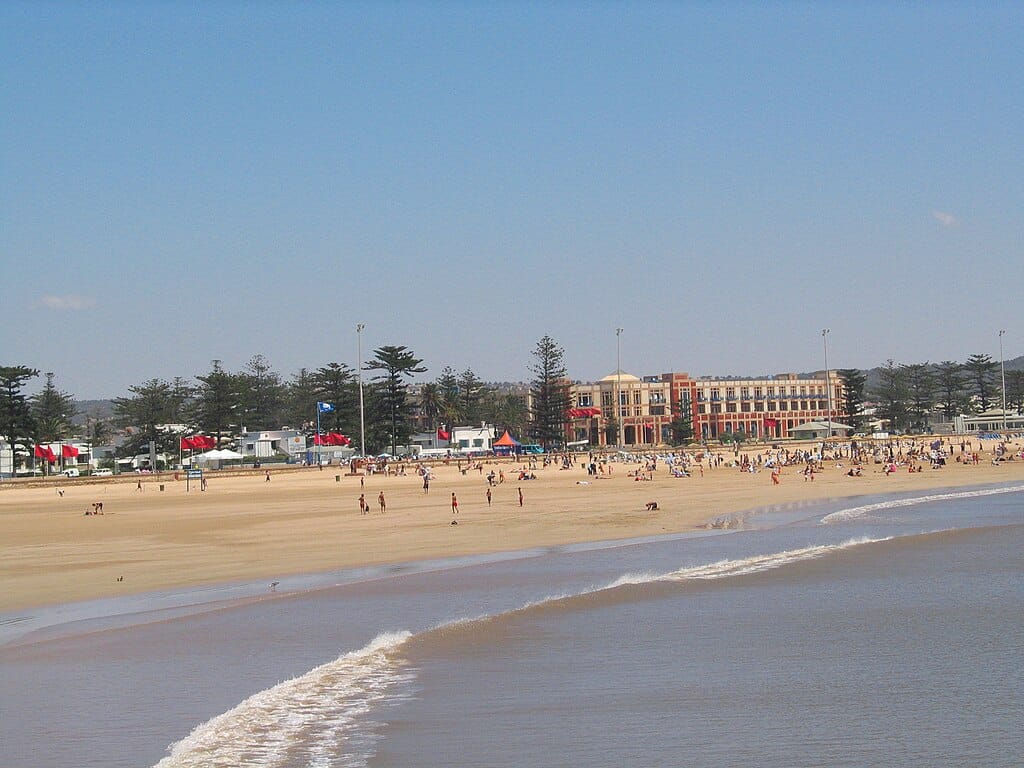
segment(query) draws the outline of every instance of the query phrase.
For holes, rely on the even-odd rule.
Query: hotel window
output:
[[[620,390],[619,397],[619,405],[624,405],[628,404],[628,393]]]
[[[637,417],[641,417],[643,415],[642,410],[643,409],[639,407],[635,407],[633,410],[633,416]]]
[[[706,412],[706,405],[702,403],[698,403],[697,410],[698,414],[705,414]]]
[[[711,391],[711,397],[712,401],[720,400],[720,390],[717,388],[713,388]]]
[[[800,389],[800,393],[803,397],[807,395],[807,387],[805,386],[801,386]]]
[[[763,412],[764,408],[764,403],[759,401],[754,402],[754,411],[757,412]]]
[[[755,387],[754,390],[754,395],[755,399],[762,399],[763,396],[761,387]]]
[[[712,403],[711,408],[711,413],[714,414],[721,413],[721,403]]]
[[[726,412],[732,413],[736,413],[736,402],[726,402]]]
[[[665,414],[665,405],[650,405],[650,414],[653,416],[661,416]]]
[[[726,395],[727,399],[731,399],[735,398],[735,388],[733,387],[728,387],[726,390]]]
[[[602,395],[602,405],[606,407],[610,407],[613,402],[613,394],[609,392],[603,392]]]
[[[767,394],[770,398],[775,396],[775,387],[773,386],[767,388]]]
[[[808,410],[808,402],[806,401],[802,401],[801,400],[800,405],[801,410],[805,411]]]
[[[639,390],[635,390],[633,393],[633,404],[640,404],[642,400],[641,399],[642,392]]]
[[[768,402],[767,410],[770,412],[774,412],[777,410],[777,406],[776,402],[772,401]]]
[[[592,406],[592,394],[581,394],[578,398],[578,407],[588,407]]]
[[[751,412],[751,406],[750,402],[746,401],[741,401],[741,412]]]
[[[750,394],[749,387],[741,387],[741,392],[740,390],[741,398],[745,399],[749,398]]]
[[[789,408],[786,401],[780,401],[779,404],[779,410],[781,411],[785,411]]]

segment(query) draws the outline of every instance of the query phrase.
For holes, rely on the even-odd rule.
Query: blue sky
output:
[[[1014,4],[494,3],[8,3],[0,7],[0,172],[1,364],[25,364],[57,373],[59,386],[82,398],[116,396],[145,379],[204,374],[215,357],[234,371],[259,352],[284,376],[333,361],[356,364],[356,322],[365,323],[364,348],[404,343],[424,359],[430,380],[447,364],[491,380],[527,380],[531,349],[544,333],[561,342],[572,377],[595,380],[616,368],[615,327],[622,327],[622,368],[633,373],[755,374],[822,367],[821,328],[829,327],[829,362],[838,367],[964,358],[977,351],[997,356],[1000,327],[1007,359],[1024,353],[1021,295],[1024,284],[1024,13]]]

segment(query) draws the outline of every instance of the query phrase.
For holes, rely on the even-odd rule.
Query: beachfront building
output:
[[[307,452],[307,440],[304,434],[297,430],[272,430],[274,431],[244,432],[238,440],[238,451],[244,455],[261,459],[265,459],[277,456],[282,456],[291,459],[301,459]]]
[[[714,440],[730,435],[742,435],[748,438],[767,440],[795,437],[792,431],[808,422],[841,422],[846,415],[842,412],[843,394],[842,382],[833,370],[828,376],[822,371],[807,375],[788,373],[759,378],[704,377],[694,378],[685,373],[668,373],[661,376],[671,387],[671,404],[673,409],[684,411],[689,407],[696,440]],[[828,386],[831,386],[831,413],[829,409]]]
[[[789,430],[789,437],[799,440],[819,440],[829,437],[847,437],[854,431],[852,426],[834,422],[812,421],[796,426]]]
[[[954,429],[957,434],[1003,433],[1004,421],[1007,432],[1018,433],[1024,432],[1024,414],[1019,413],[1008,409],[1004,412],[1001,408],[993,408],[978,414],[956,416],[954,420]]]
[[[566,422],[566,443],[578,446],[585,444],[596,447],[619,446],[624,448],[651,447],[671,441],[671,417],[669,385],[658,376],[640,377],[620,371],[616,371],[596,382],[588,383],[574,383],[570,388],[571,403]]]
[[[416,433],[410,437],[410,445],[419,448],[419,454],[425,456],[432,454],[442,455],[449,453],[476,453],[489,452],[496,437],[496,430],[493,425],[483,424],[479,426],[459,426],[453,427],[449,430],[440,429],[435,431]]]

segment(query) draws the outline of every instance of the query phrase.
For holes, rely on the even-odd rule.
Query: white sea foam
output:
[[[343,655],[300,676],[254,694],[232,709],[196,727],[191,734],[172,746],[169,755],[157,764],[157,768],[223,768],[255,764],[266,767],[279,766],[298,758],[310,766],[344,765],[364,766],[373,750],[373,722],[366,717],[374,707],[399,697],[398,689],[409,677],[392,653],[412,636],[409,632],[382,633],[363,648]]]
[[[929,502],[968,498],[1015,492],[1024,491],[1024,485],[1008,487],[936,494],[904,499],[896,499],[840,510],[825,516],[820,522],[824,524],[830,524],[839,523],[859,518],[876,511],[895,508],[911,506]]]
[[[738,559],[717,561],[712,563],[684,568],[666,574],[629,573],[622,575],[602,589],[613,589],[623,586],[662,582],[680,582],[690,580],[704,580],[725,578],[770,570],[797,562],[819,558],[833,552],[861,545],[886,541],[893,537],[878,538],[856,537],[837,544],[818,545]]]

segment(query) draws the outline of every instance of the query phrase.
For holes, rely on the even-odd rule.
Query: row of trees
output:
[[[265,431],[287,426],[312,431],[319,401],[331,403],[335,409],[319,416],[322,430],[349,434],[358,445],[361,430],[359,372],[344,363],[332,362],[314,370],[304,369],[285,381],[262,355],[256,355],[238,372],[227,371],[219,360],[214,360],[209,371],[193,379],[151,379],[129,387],[127,395],[113,399],[113,419],[87,418],[86,436],[100,443],[110,438],[111,428],[119,428],[125,436],[117,451],[122,457],[145,452],[151,440],[161,452],[176,452],[178,435],[164,428],[171,423],[221,439],[242,429]],[[381,346],[364,366],[363,409],[368,452],[406,445],[416,423],[430,429],[461,424],[487,422],[546,444],[560,442],[570,396],[562,348],[546,335],[533,352],[533,413],[529,412],[523,397],[487,386],[469,367],[460,374],[446,366],[436,380],[422,385],[417,401],[409,397],[409,379],[427,370],[411,350],[403,346]],[[56,387],[54,374],[46,373],[46,384],[40,393],[27,398],[23,390],[40,372],[24,366],[0,367],[0,433],[24,444],[56,442],[84,432],[73,424],[76,413],[73,397]]]
[[[858,427],[864,422],[866,401],[874,402],[876,417],[887,421],[894,431],[927,430],[937,415],[949,422],[958,414],[980,412],[1002,405],[998,363],[983,353],[969,356],[965,362],[945,361],[935,364],[929,363],[899,364],[890,358],[877,372],[877,381],[869,386],[866,372],[853,369],[844,369],[837,371],[845,387],[845,410],[853,426]],[[1024,370],[1005,371],[1007,408],[1024,412]]]

